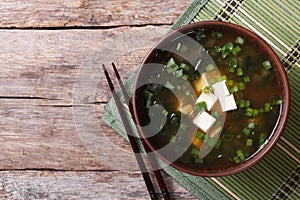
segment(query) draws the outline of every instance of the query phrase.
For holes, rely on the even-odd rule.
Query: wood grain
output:
[[[103,200],[122,199],[148,199],[148,194],[143,182],[143,180],[139,172],[102,171],[88,171],[84,172],[62,171],[0,171],[0,199],[24,199],[28,200],[35,199],[99,199]],[[169,176],[164,176],[170,190],[171,191],[175,191],[171,193],[171,198],[180,200],[187,199],[191,200],[196,199],[177,183],[172,180]]]
[[[10,28],[14,27],[19,28],[44,28],[55,27],[59,28],[66,27],[82,27],[86,26],[91,27],[101,27],[116,26],[137,25],[160,24],[172,24],[191,1],[167,0],[169,1],[155,0],[150,1],[138,0],[133,1],[123,0],[112,0],[108,1],[90,0],[69,0],[65,1],[57,0],[48,1],[40,0],[21,1],[9,0],[0,1],[0,27],[5,28]]]
[[[74,103],[74,85],[78,79],[79,70],[85,67],[84,62],[87,56],[95,49],[115,50],[104,47],[106,43],[110,44],[117,40],[129,41],[132,45],[129,51],[118,51],[113,59],[118,65],[121,75],[125,78],[132,73],[148,48],[152,45],[167,31],[169,27],[161,27],[157,28],[151,26],[147,27],[131,28],[127,27],[105,30],[72,30],[64,31],[42,30],[38,31],[4,30],[0,31],[0,38],[3,42],[0,52],[0,133],[1,146],[0,169],[47,169],[66,170],[111,169],[102,162],[101,156],[105,158],[104,154],[95,159],[78,134],[74,120],[74,106],[91,109],[87,114],[91,116],[97,114],[98,124],[89,127],[91,132],[107,133],[115,145],[120,149],[126,147],[124,140],[120,140],[118,135],[101,123],[100,118],[104,112],[102,104],[96,106],[95,102],[107,102],[111,97],[106,83],[102,71],[92,72],[99,82],[89,95],[85,87],[83,96],[86,95],[89,101],[78,104]],[[143,49],[139,49],[130,38],[138,38],[135,44],[144,44]],[[99,146],[93,142],[92,146],[98,146],[94,151],[101,152],[101,139]],[[132,162],[129,161],[125,163],[130,167]],[[87,87],[92,87],[88,83]]]
[[[0,39],[2,42],[0,50],[0,97],[24,97],[67,100],[69,105],[72,100],[74,83],[79,80],[78,73],[87,66],[84,64],[89,55],[98,50],[103,53],[98,56],[98,71],[91,71],[90,75],[98,80],[105,80],[102,72],[101,65],[105,60],[107,65],[112,61],[120,59],[120,57],[124,56],[124,63],[117,62],[122,74],[125,71],[128,76],[137,66],[137,61],[132,63],[133,58],[125,55],[135,51],[140,48],[144,48],[148,49],[158,41],[168,30],[169,26],[154,27],[153,26],[131,28],[126,27],[104,30],[29,30],[24,31],[20,30],[0,30]],[[100,81],[98,86],[101,90],[97,96],[97,101],[106,102],[110,97],[106,82]],[[138,57],[141,61],[144,51],[138,55],[134,55],[136,60]],[[94,98],[89,101],[95,101]]]
[[[80,140],[77,133],[72,114],[72,107],[57,107],[49,105],[47,101],[43,100],[9,99],[1,99],[0,107],[1,123],[0,127],[1,137],[1,142],[0,169],[39,169],[72,170],[104,169],[111,170],[107,167],[92,156],[83,145]],[[107,129],[104,129],[108,136],[111,135],[114,141],[120,141],[115,133]],[[99,144],[101,147],[101,140]]]

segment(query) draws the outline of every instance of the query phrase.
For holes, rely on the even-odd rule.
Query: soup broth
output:
[[[218,30],[200,30],[190,32],[168,42],[166,46],[162,46],[153,50],[145,64],[160,63],[144,74],[149,78],[149,83],[142,87],[145,110],[148,115],[144,116],[145,125],[150,122],[151,115],[149,111],[152,106],[158,104],[164,107],[162,114],[166,116],[166,120],[158,133],[148,139],[155,149],[159,149],[171,142],[178,142],[178,149],[180,149],[180,139],[187,138],[191,141],[190,146],[175,162],[185,168],[197,170],[218,170],[229,167],[246,160],[262,148],[267,142],[275,127],[280,114],[281,104],[280,87],[272,67],[263,52],[259,51],[255,43],[244,36]],[[231,108],[226,111],[222,111],[224,105],[219,98],[214,102],[197,100],[202,93],[216,95],[214,84],[223,82],[229,92],[226,97],[232,95],[236,108]],[[205,112],[212,117],[213,124],[206,131],[194,122],[198,115]],[[180,123],[183,118],[189,118],[189,123],[184,124]],[[185,135],[177,135],[179,129],[184,129]],[[190,132],[191,127],[196,127],[197,132]],[[210,102],[213,108],[208,109]],[[206,152],[201,155],[201,151]]]

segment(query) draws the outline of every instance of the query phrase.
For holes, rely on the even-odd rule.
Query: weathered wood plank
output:
[[[94,142],[85,144],[82,137],[87,134],[79,135],[77,129],[80,125],[74,123],[74,107],[89,108],[88,113],[80,113],[79,117],[83,119],[96,114],[93,102],[106,102],[111,96],[101,70],[91,72],[99,83],[91,93],[86,92],[90,85],[85,88],[83,96],[87,96],[88,102],[78,103],[74,101],[74,85],[77,81],[79,71],[87,66],[82,64],[88,55],[95,49],[99,49],[103,51],[117,51],[116,56],[103,59],[117,62],[122,76],[128,77],[136,67],[149,47],[153,45],[169,28],[163,27],[158,28],[150,26],[150,27],[130,28],[126,27],[105,31],[30,31],[0,31],[0,37],[3,41],[0,56],[0,104],[1,112],[0,135],[3,141],[3,152],[0,157],[2,169],[20,169],[37,168],[74,170],[95,169],[111,169],[104,163],[97,162],[103,158],[107,158],[101,148],[101,140],[98,147]],[[115,133],[101,124],[99,129],[98,119],[95,125],[87,127],[91,133],[111,133],[114,143],[121,145],[121,149],[126,147]],[[100,152],[100,158],[95,158],[90,154],[91,148],[94,153]],[[100,113],[98,117],[104,112],[101,104],[96,110]],[[114,49],[116,43],[120,45],[119,48],[125,52]],[[126,167],[135,168],[127,162],[123,162]],[[88,144],[92,147],[86,150]],[[136,38],[135,42],[131,38]],[[124,42],[119,43],[120,39]],[[113,46],[106,46],[108,44]]]
[[[24,199],[28,200],[33,199],[45,199],[49,200],[54,199],[99,199],[103,200],[122,199],[148,199],[148,194],[142,178],[139,172],[124,172],[114,171],[110,172],[106,171],[71,172],[47,171],[0,171],[0,199]],[[187,199],[191,200],[196,199],[177,183],[172,180],[169,176],[165,176],[167,184],[170,190],[172,199],[177,199],[182,200]]]
[[[145,53],[145,50],[140,52],[137,50],[141,48],[148,49],[156,43],[168,30],[169,26],[155,27],[151,26],[134,28],[126,27],[104,30],[28,30],[24,31],[20,30],[1,30],[0,33],[1,46],[0,51],[0,97],[26,97],[52,99],[63,99],[67,101],[71,104],[73,96],[73,87],[80,77],[78,76],[82,69],[87,68],[85,62],[89,55],[92,55],[93,51],[100,51],[97,61],[99,68],[102,62],[108,64],[112,61],[117,61],[121,74],[127,76],[132,73]],[[104,80],[104,75],[101,68],[89,73],[89,79],[96,78],[99,82],[97,96],[88,101],[107,101],[110,97],[106,82],[99,80]]]
[[[50,100],[20,99],[0,99],[0,114],[1,118],[0,125],[0,139],[1,143],[0,150],[0,170],[24,170],[28,169],[69,170],[106,170],[137,171],[139,169],[128,143],[116,133],[104,124],[100,118],[104,112],[103,104],[81,106],[83,112],[79,113],[74,112],[75,107],[52,105]],[[77,117],[83,120],[78,121],[74,120]]]
[[[89,136],[90,132],[95,132],[106,137],[96,141],[88,146],[84,146],[86,141],[82,141],[77,131],[73,118],[73,108],[62,106],[52,106],[50,100],[0,99],[0,113],[1,117],[0,128],[0,137],[1,141],[0,152],[0,169],[44,169],[67,170],[120,170],[119,162],[122,158],[117,155],[113,150],[121,152],[125,151],[130,160],[123,164],[134,170],[138,169],[128,146],[127,142],[107,127],[95,115],[95,119],[99,124],[89,128],[89,132],[83,133]],[[105,154],[103,149],[107,141],[111,143],[110,149],[105,151],[112,154]],[[103,104],[97,106],[98,115],[100,116],[104,113]],[[89,149],[90,145],[96,149]],[[99,151],[99,155],[94,153]],[[83,119],[82,124],[86,123]]]
[[[123,0],[112,0],[108,1],[90,0],[69,0],[65,1],[55,0],[50,1],[38,0],[25,1],[5,0],[0,1],[0,28],[11,27],[23,28],[34,27],[34,28],[41,27],[57,27],[98,26],[98,27],[105,26],[141,25],[154,24],[170,24],[174,22],[190,2],[190,0],[178,1],[180,0],[170,0],[166,1],[156,0],[137,0],[133,1]]]

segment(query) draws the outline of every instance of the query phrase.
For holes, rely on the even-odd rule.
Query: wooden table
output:
[[[133,1],[117,0],[106,1],[92,0],[70,0],[66,1],[56,0],[47,1],[37,0],[16,1],[12,0],[1,0],[0,5],[0,39],[1,43],[0,54],[0,138],[1,142],[0,159],[0,199],[148,199],[147,192],[142,178],[137,168],[127,143],[103,123],[100,119],[104,112],[104,106],[111,97],[102,71],[96,71],[93,76],[99,80],[93,93],[85,93],[86,100],[79,103],[74,100],[74,87],[79,81],[81,70],[85,68],[87,59],[96,50],[102,52],[105,62],[117,46],[117,56],[111,60],[116,62],[119,67],[121,75],[125,79],[131,74],[147,51],[156,42],[167,32],[171,25],[191,1],[167,0],[137,0]],[[102,135],[111,142],[110,149],[105,149],[106,154],[101,154],[104,140],[86,140],[79,132],[80,126],[85,124],[89,117],[84,115],[80,116],[74,112],[74,108],[88,108],[92,110],[91,116],[99,123],[94,126],[89,126],[87,133],[94,133]],[[174,199],[194,199],[191,195],[171,178],[165,175],[168,186]],[[125,168],[119,166],[122,159],[119,154],[112,150],[126,152],[132,158],[121,162]]]

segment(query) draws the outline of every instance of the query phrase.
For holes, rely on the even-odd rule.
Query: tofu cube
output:
[[[216,119],[206,112],[201,112],[203,113],[200,113],[194,118],[193,123],[201,129],[202,131],[207,132],[211,126],[215,123]]]
[[[203,91],[196,101],[196,103],[198,103],[204,101],[206,104],[207,110],[210,111],[212,107],[213,107],[217,100],[217,98],[213,93],[209,93],[205,94]]]
[[[226,80],[225,80],[215,83],[212,85],[213,91],[216,97],[217,96],[218,98],[230,95],[230,93],[228,89],[226,84]]]
[[[221,106],[223,112],[224,112],[237,109],[237,107],[233,94],[230,94],[232,95],[220,97],[219,99]]]

